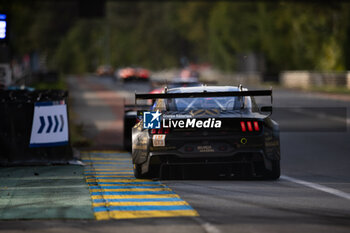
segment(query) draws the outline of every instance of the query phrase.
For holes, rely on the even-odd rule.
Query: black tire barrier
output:
[[[22,90],[4,90],[0,92],[0,165],[14,165],[59,164],[67,164],[68,162],[73,160],[73,152],[69,141],[67,145],[60,146],[29,147],[32,127],[35,103],[39,102],[58,101],[63,101],[67,104],[68,91],[58,90],[38,90],[34,91]]]
[[[58,90],[37,90],[33,91],[25,90],[4,90],[0,91],[0,102],[3,103],[33,103],[37,102],[54,101],[66,100],[68,96],[68,91]]]

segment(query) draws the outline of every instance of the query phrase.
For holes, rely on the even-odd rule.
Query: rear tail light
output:
[[[259,125],[257,121],[254,121],[253,124],[254,125],[254,129],[255,131],[259,131],[260,130]]]
[[[249,121],[245,122],[246,121],[241,121],[240,123],[241,127],[241,131],[244,132],[248,131],[251,132],[256,131],[256,132],[260,131],[260,129],[259,122],[257,121],[252,121],[254,122]]]
[[[165,131],[164,132],[165,134],[169,134],[170,130],[171,129],[167,128],[163,130]]]
[[[241,121],[241,126],[242,132],[246,132],[246,128],[245,123],[244,121]]]
[[[248,120],[247,125],[249,131],[253,131],[252,125],[250,121],[249,122]]]
[[[161,129],[153,129],[151,130],[151,134],[169,134],[170,133],[170,129],[168,128],[162,129],[164,128],[159,128]]]

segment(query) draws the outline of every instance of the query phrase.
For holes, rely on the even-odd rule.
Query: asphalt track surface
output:
[[[297,91],[277,90],[274,93],[274,107],[287,109],[277,113],[276,119],[285,126],[294,126],[281,131],[281,163],[282,177],[277,181],[231,180],[172,180],[162,181],[195,209],[199,213],[200,217],[156,218],[98,221],[91,220],[17,221],[0,221],[0,231],[5,232],[149,232],[206,232],[210,233],[229,232],[350,232],[350,133],[345,123],[350,121],[342,113],[334,115],[328,108],[345,108],[348,116],[350,102],[316,94],[311,94]],[[108,78],[86,77],[88,81],[105,87],[132,101],[132,94],[135,90],[147,92],[151,87],[133,83],[127,84],[117,83]],[[79,83],[72,78],[71,84],[76,85],[72,95],[79,95]],[[91,124],[90,135],[96,134],[99,129]],[[99,113],[90,113],[92,118]],[[320,109],[310,109],[316,107]]]

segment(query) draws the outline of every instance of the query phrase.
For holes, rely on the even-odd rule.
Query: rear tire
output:
[[[140,179],[146,178],[146,177],[145,175],[141,173],[141,166],[137,164],[133,164],[133,170],[135,178]]]
[[[278,160],[273,160],[275,161],[271,161],[272,165],[272,169],[271,171],[267,171],[266,179],[267,178],[269,180],[275,180],[279,179],[280,175],[280,161]]]

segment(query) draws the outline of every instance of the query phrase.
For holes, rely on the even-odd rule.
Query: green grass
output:
[[[69,97],[68,100],[69,121],[70,129],[70,138],[71,144],[73,147],[77,147],[79,148],[83,147],[85,148],[90,146],[93,144],[92,141],[84,136],[84,125],[82,124],[78,124],[76,123],[77,115],[73,110],[72,106],[72,98]],[[68,85],[66,83],[66,85],[68,89]]]
[[[68,90],[67,85],[63,76],[61,74],[57,82],[50,83],[46,82],[38,82],[33,84],[32,87],[39,90],[52,89],[57,89]]]
[[[84,147],[84,148],[88,147],[92,145],[92,141],[84,136],[84,125],[82,124],[76,124],[75,121],[76,116],[71,107],[70,106],[69,110],[70,138],[71,144],[73,147],[77,147],[81,148]]]

